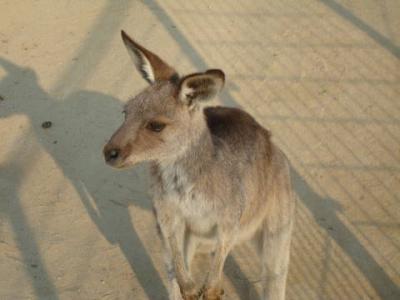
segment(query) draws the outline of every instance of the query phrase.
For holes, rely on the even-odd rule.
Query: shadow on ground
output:
[[[0,111],[0,117],[4,118],[14,114],[23,114],[29,118],[34,134],[41,145],[52,157],[79,195],[90,217],[110,243],[118,244],[139,281],[142,285],[149,299],[164,299],[167,294],[166,289],[162,282],[132,224],[131,217],[128,212],[127,205],[137,205],[150,210],[150,200],[145,196],[135,197],[141,199],[134,203],[114,204],[126,201],[122,199],[116,199],[112,192],[117,182],[121,189],[129,186],[129,178],[145,180],[135,172],[117,173],[112,181],[97,175],[104,171],[102,164],[93,160],[93,153],[99,153],[101,157],[101,146],[104,141],[103,133],[108,128],[116,128],[115,120],[108,119],[109,112],[120,110],[122,105],[118,100],[110,96],[94,92],[80,91],[61,101],[50,97],[38,84],[35,72],[30,69],[23,68],[1,58],[0,64],[8,74],[0,83],[0,90],[12,90],[13,94],[9,101],[13,108]],[[314,218],[349,256],[370,282],[383,299],[396,299],[399,290],[396,285],[346,226],[337,216],[339,209],[334,200],[321,198],[294,169],[292,169],[294,186],[301,200],[312,213]],[[22,210],[18,203],[18,189],[15,189],[13,198],[16,202],[12,214],[8,216],[16,235],[16,239],[23,257],[25,265],[38,297],[45,295],[58,300],[57,292],[47,273],[37,246]],[[241,299],[247,299],[249,295],[257,295],[250,282],[237,281],[246,277],[241,273],[239,264],[230,256],[226,268],[227,274]],[[19,154],[24,149],[16,149],[14,155],[2,169],[17,186],[23,179],[24,171],[18,161]],[[18,95],[18,85],[23,85],[35,97],[27,98],[26,94]],[[43,129],[41,124],[49,119],[53,122],[53,128]],[[153,284],[152,289],[145,288],[150,280]],[[101,115],[101,124],[93,121]],[[92,126],[103,126],[104,131]],[[87,138],[76,142],[76,137]],[[127,196],[133,191],[126,189]],[[37,278],[43,279],[39,285]],[[92,198],[95,202],[95,208],[93,205]],[[146,186],[145,181],[141,185]]]
[[[95,92],[82,90],[71,94],[65,99],[55,99],[42,89],[33,70],[21,67],[1,57],[0,66],[6,71],[6,75],[0,83],[0,91],[10,91],[10,95],[5,94],[4,109],[0,110],[0,117],[5,118],[15,114],[25,115],[29,120],[35,137],[42,147],[53,159],[78,194],[91,219],[111,244],[118,244],[149,299],[165,299],[167,294],[166,289],[134,227],[127,206],[136,205],[150,210],[150,202],[144,190],[131,191],[129,187],[132,179],[142,182],[138,186],[146,186],[146,179],[140,173],[143,169],[122,173],[117,173],[111,178],[102,175],[105,167],[101,161],[101,149],[107,134],[119,125],[109,112],[121,110],[122,104],[115,97]],[[400,295],[399,289],[374,258],[345,224],[339,219],[340,209],[337,200],[320,197],[296,170],[292,169],[294,186],[301,202],[307,207],[316,222],[324,229],[368,280],[371,285],[382,299],[398,299]],[[9,199],[15,201],[13,211],[7,211],[8,203],[0,202],[2,217],[8,218],[15,233],[17,243],[22,254],[27,273],[31,278],[37,298],[45,297],[58,300],[57,291],[46,270],[32,229],[28,225],[24,212],[19,202],[19,185],[23,180],[26,167],[19,162],[19,154],[25,150],[21,147],[14,150],[12,155],[6,164],[1,166],[1,171],[15,187]],[[200,70],[208,68],[205,61],[158,3],[152,0],[146,0],[146,4],[196,67]],[[399,48],[334,1],[320,0],[326,5],[359,28],[397,57],[399,57]],[[241,299],[248,299],[249,295],[257,294],[233,257],[228,257],[226,269],[226,274],[231,281]],[[239,106],[228,90],[222,97],[226,105]],[[122,190],[123,199],[116,199],[112,191],[117,187]],[[53,121],[53,127],[46,130],[40,126],[45,121]],[[132,193],[138,195],[135,202],[126,200]],[[66,77],[70,81],[74,76],[73,71],[68,71]],[[299,295],[298,299],[307,299],[306,296]],[[153,282],[150,289],[147,282]]]
[[[121,110],[122,104],[116,99],[110,96],[90,91],[79,91],[62,100],[53,99],[40,87],[34,70],[20,67],[0,57],[0,65],[8,74],[0,83],[0,91],[10,91],[10,95],[2,93],[7,100],[0,112],[0,119],[15,114],[22,114],[29,118],[34,135],[45,151],[49,153],[70,183],[74,187],[92,220],[111,244],[118,244],[147,295],[149,299],[164,299],[167,293],[162,281],[135,230],[127,206],[134,204],[149,210],[150,200],[142,195],[140,202],[126,203],[126,199],[115,199],[113,192],[117,183],[120,189],[126,189],[125,194],[133,194],[128,188],[130,179],[144,180],[137,172],[116,172],[112,179],[99,176],[104,170],[101,153],[106,133],[116,128],[115,120],[110,119],[110,112]],[[41,298],[45,295],[51,299],[58,299],[54,284],[50,280],[42,261],[32,230],[28,225],[18,201],[18,183],[23,181],[24,170],[28,166],[19,164],[19,156],[25,149],[14,149],[13,156],[8,159],[7,165],[2,166],[1,171],[16,187],[12,196],[14,208],[7,217],[12,225],[27,273],[30,275],[37,297]],[[52,128],[44,129],[41,125],[45,121],[52,121]],[[21,85],[27,93],[22,93]],[[148,288],[150,280],[153,288]],[[8,204],[2,203],[5,209]],[[105,129],[99,131],[98,126]],[[7,209],[0,210],[7,213]]]

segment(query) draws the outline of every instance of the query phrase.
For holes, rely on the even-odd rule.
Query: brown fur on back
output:
[[[224,141],[235,154],[241,153],[247,156],[247,157],[252,154],[256,154],[256,147],[259,146],[258,142],[261,138],[264,142],[261,143],[264,148],[263,154],[267,157],[271,157],[271,144],[270,139],[271,135],[269,131],[264,128],[248,113],[238,108],[234,108],[217,106],[215,107],[207,107],[204,109],[204,113],[208,127],[215,145],[222,140]]]

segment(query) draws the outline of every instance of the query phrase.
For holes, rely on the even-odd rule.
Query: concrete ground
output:
[[[218,101],[226,105],[242,107],[254,115],[259,122],[272,130],[275,142],[285,150],[293,165],[293,181],[299,198],[286,299],[400,299],[400,0],[305,0],[111,1],[23,1],[1,0],[0,7],[0,299],[166,299],[166,274],[163,267],[162,253],[151,211],[146,166],[141,166],[129,171],[118,172],[104,165],[101,151],[103,145],[122,120],[122,104],[146,85],[133,67],[120,39],[119,29],[124,29],[145,46],[156,52],[182,73],[221,67],[227,74],[227,86]],[[228,299],[257,299],[260,289],[259,265],[250,247],[245,245],[236,249],[226,264],[224,285]],[[44,121],[52,121],[51,128],[41,128]],[[203,264],[204,257],[197,257],[197,265]]]

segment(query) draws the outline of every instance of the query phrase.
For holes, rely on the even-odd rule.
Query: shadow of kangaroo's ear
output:
[[[2,57],[0,57],[0,67],[1,67],[6,71],[8,76],[10,77],[17,78],[27,78],[31,80],[37,80],[37,76],[35,71],[29,68],[21,67]]]
[[[151,84],[157,81],[177,81],[179,77],[176,71],[156,55],[142,46],[137,43],[131,38],[122,30],[121,33],[122,39],[127,49],[129,54],[133,61],[137,69],[141,74],[143,78]]]
[[[12,63],[6,59],[2,57],[0,57],[0,66],[6,70],[8,74],[9,73],[14,73],[21,72],[22,70],[22,68]]]

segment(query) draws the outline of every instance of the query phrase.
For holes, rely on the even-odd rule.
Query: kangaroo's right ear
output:
[[[177,72],[160,58],[156,55],[143,47],[137,43],[131,38],[122,30],[121,35],[124,43],[137,69],[141,74],[143,78],[151,84],[157,81],[177,80],[178,76]]]
[[[205,101],[210,99],[216,95],[222,88],[224,84],[225,80],[225,75],[223,71],[218,69],[210,69],[203,73],[196,73],[188,75],[182,78],[179,85],[179,90],[178,95],[181,101],[191,106],[194,101]]]

